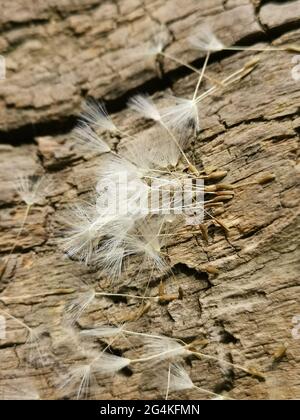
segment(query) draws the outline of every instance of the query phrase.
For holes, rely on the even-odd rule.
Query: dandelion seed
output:
[[[143,239],[135,238],[132,237],[128,239],[126,246],[126,251],[127,255],[140,255],[144,257],[144,261],[150,266],[151,266],[153,271],[155,269],[162,272],[168,268],[167,264],[161,256],[159,251],[155,248],[155,244],[147,242]]]
[[[160,236],[160,234],[163,230],[165,222],[165,217],[153,217],[145,222],[143,222],[137,226],[137,235],[140,234],[144,241],[151,246],[154,251],[159,253],[164,245],[163,240]]]
[[[140,178],[144,178],[150,176],[156,176],[159,174],[165,174],[164,168],[176,166],[180,157],[181,151],[176,142],[172,138],[169,132],[161,125],[154,126],[149,130],[145,134],[142,139],[125,144],[124,150],[121,151],[122,155],[138,168],[137,173]],[[186,136],[182,136],[178,141],[179,145],[183,148],[187,143]]]
[[[187,356],[188,355],[193,355],[200,359],[204,359],[216,361],[241,370],[253,376],[258,377],[263,377],[263,374],[256,369],[252,368],[248,369],[244,367],[224,360],[220,360],[218,357],[210,355],[196,351],[191,348],[193,343],[189,345],[180,340],[162,336],[151,336],[149,337],[145,337],[145,357],[139,359],[131,360],[132,363],[137,362],[144,362],[152,360],[163,360]]]
[[[105,325],[101,325],[96,327],[92,329],[84,330],[80,332],[80,335],[87,336],[103,338],[108,338],[116,337],[121,334],[124,336],[134,336],[138,337],[142,339],[149,338],[156,338],[160,339],[162,337],[134,331],[125,329],[125,324],[121,325],[123,326],[117,327],[113,327]],[[143,296],[135,296],[120,294],[108,294],[108,296],[120,296],[132,298],[148,299]],[[107,294],[96,293],[97,296],[104,296]]]
[[[203,24],[197,33],[189,38],[191,45],[198,49],[202,51],[211,52],[216,52],[224,50],[229,51],[244,51],[263,52],[284,51],[288,51],[295,52],[299,51],[299,46],[295,45],[277,46],[260,47],[250,46],[241,46],[237,45],[233,46],[224,45],[214,33],[209,25]]]
[[[32,362],[38,357],[42,365],[44,365],[46,361],[45,356],[42,351],[40,347],[40,340],[42,335],[45,331],[45,328],[43,327],[32,328],[19,319],[15,317],[6,311],[0,308],[0,313],[8,317],[18,324],[27,331],[27,338],[25,344],[29,349],[29,362]]]
[[[168,378],[167,383],[167,388],[166,399],[168,399],[168,392],[174,392],[181,391],[191,389],[196,389],[202,393],[209,395],[215,398],[212,399],[219,399],[223,400],[227,399],[231,400],[231,398],[227,397],[199,387],[194,384],[189,375],[183,367],[182,365],[172,363],[169,366]]]
[[[92,262],[104,272],[112,280],[116,280],[120,279],[124,259],[127,255],[124,245],[124,242],[129,230],[134,226],[134,222],[126,217],[124,218],[121,217],[105,227],[105,239],[101,243],[94,254]]]
[[[26,176],[19,176],[16,185],[16,190],[21,198],[27,205],[26,211],[22,221],[21,226],[17,234],[14,244],[10,250],[8,257],[5,264],[7,264],[11,255],[15,249],[18,243],[18,240],[23,231],[25,225],[31,208],[34,204],[38,203],[44,199],[47,195],[51,193],[53,189],[53,185],[50,181],[48,177],[44,176],[39,177],[37,176],[30,177]]]

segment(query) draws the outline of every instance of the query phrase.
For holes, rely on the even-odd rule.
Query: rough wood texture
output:
[[[59,218],[67,206],[90,191],[94,181],[93,175],[102,158],[79,155],[73,148],[70,133],[84,96],[105,100],[116,121],[135,134],[151,134],[151,125],[137,118],[124,107],[133,90],[150,91],[158,102],[168,93],[186,97],[192,93],[197,78],[171,62],[138,59],[125,51],[145,45],[157,31],[166,33],[169,40],[168,52],[200,67],[203,59],[197,51],[190,49],[186,39],[203,20],[209,20],[227,43],[241,43],[258,45],[300,43],[300,0],[273,3],[245,0],[186,0],[162,0],[77,0],[19,1],[3,0],[0,21],[0,53],[6,57],[8,78],[0,83],[0,230],[0,250],[3,257],[13,245],[26,208],[13,189],[17,171],[30,174],[46,171],[53,180],[56,189],[45,202],[33,207],[24,231],[0,281],[0,307],[32,326],[46,326],[41,345],[48,348],[49,359],[44,367],[26,363],[26,330],[7,318],[7,338],[0,341],[0,390],[6,387],[22,388],[31,382],[42,398],[71,398],[73,394],[57,389],[58,379],[78,357],[71,346],[61,345],[60,321],[64,306],[86,283],[106,289],[108,282],[97,273],[63,257],[56,240],[61,234]],[[259,67],[241,82],[222,93],[206,99],[201,108],[202,130],[191,151],[197,164],[206,168],[213,166],[229,172],[224,182],[249,182],[271,172],[277,178],[268,184],[247,186],[237,190],[235,198],[225,206],[222,220],[231,228],[228,237],[218,226],[209,227],[209,244],[199,235],[188,234],[169,243],[168,253],[175,276],[166,277],[165,282],[167,292],[175,292],[180,284],[184,292],[184,299],[160,306],[153,304],[149,312],[131,325],[136,330],[164,334],[190,341],[195,338],[206,338],[210,341],[204,351],[241,365],[255,365],[265,372],[266,381],[262,382],[234,369],[221,369],[216,363],[193,359],[186,365],[196,383],[210,390],[230,390],[231,397],[246,399],[280,398],[285,399],[300,398],[300,342],[291,336],[293,316],[300,315],[299,254],[299,215],[298,164],[300,84],[292,78],[292,54],[281,52],[262,54],[243,52],[213,55],[208,70],[209,74],[220,79],[240,67],[254,55],[262,57]],[[142,364],[127,372],[100,380],[94,398],[160,398],[164,394],[156,388],[155,369]],[[138,304],[133,299],[127,302],[102,299],[94,302],[80,320],[80,328],[111,320],[118,321],[137,310]],[[144,290],[149,272],[137,277],[138,267],[132,263],[121,291],[131,293]],[[127,357],[139,353],[139,348],[133,349],[134,344],[120,339],[112,348]],[[286,354],[276,364],[272,357],[283,345],[287,346]],[[201,398],[198,392],[175,393],[176,398]],[[157,295],[159,280],[151,282],[150,294]],[[212,266],[218,270],[218,275],[208,274]],[[220,343],[215,340],[217,332],[222,336]]]

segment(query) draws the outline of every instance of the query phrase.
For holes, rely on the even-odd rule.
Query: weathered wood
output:
[[[145,60],[127,51],[144,46],[157,31],[165,32],[170,40],[167,52],[200,67],[204,57],[188,46],[187,37],[196,30],[200,22],[208,20],[226,42],[261,46],[275,44],[300,43],[300,1],[273,3],[244,0],[202,0],[175,1],[147,0],[143,1],[127,0],[102,2],[95,0],[5,1],[0,21],[0,53],[6,57],[8,78],[0,83],[0,230],[0,252],[4,258],[13,245],[26,209],[13,188],[18,172],[29,174],[47,172],[56,187],[49,198],[33,208],[15,249],[6,266],[0,282],[0,307],[32,327],[43,326],[46,330],[40,345],[48,349],[49,359],[44,366],[27,362],[26,330],[7,318],[7,338],[0,341],[0,392],[10,386],[22,388],[32,383],[41,398],[71,398],[75,395],[58,389],[59,379],[80,356],[67,332],[61,330],[61,317],[66,303],[88,284],[106,289],[110,283],[98,273],[64,257],[56,241],[62,234],[61,217],[70,203],[88,195],[95,183],[95,172],[105,158],[79,154],[71,140],[71,130],[83,99],[86,95],[106,100],[116,122],[137,136],[151,136],[152,125],[138,118],[126,109],[126,101],[133,89],[151,92],[158,103],[165,102],[167,93],[187,97],[192,94],[197,78],[172,62]],[[293,317],[300,314],[299,281],[299,165],[298,161],[300,84],[292,78],[292,53],[282,52],[262,53],[234,52],[212,56],[207,73],[220,80],[241,67],[253,57],[261,57],[258,67],[242,81],[204,100],[200,112],[202,130],[189,151],[200,168],[216,167],[228,171],[224,183],[245,184],[274,173],[276,179],[263,185],[247,185],[235,190],[235,198],[226,204],[221,219],[231,230],[228,236],[218,226],[209,226],[209,243],[199,234],[188,234],[168,241],[168,254],[174,274],[164,278],[166,292],[173,294],[182,286],[184,298],[164,305],[152,304],[148,313],[130,325],[133,330],[163,334],[191,341],[196,338],[206,338],[209,342],[204,351],[241,365],[253,365],[264,371],[267,380],[263,382],[230,368],[222,369],[216,363],[192,359],[187,367],[195,383],[210,390],[230,390],[230,397],[245,399],[281,398],[286,399],[299,398],[300,362],[299,341],[292,337]],[[94,394],[95,398],[161,398],[163,393],[158,387],[154,368],[140,363],[132,368],[132,375],[121,373],[113,377],[101,378]],[[123,320],[137,310],[139,304],[134,300],[97,299],[80,319],[78,328],[89,327],[102,322]],[[129,268],[123,287],[114,289],[127,293],[143,292],[149,276],[147,272],[138,275],[138,265],[133,263]],[[127,357],[140,354],[140,349],[120,338],[112,348]],[[174,394],[178,398],[203,398],[195,390]],[[284,344],[288,349],[280,361],[274,364],[274,355]],[[154,296],[158,294],[159,278],[150,284],[149,293]],[[124,140],[110,138],[110,142],[121,148]],[[87,342],[87,348],[100,348],[100,344]],[[63,334],[67,342],[60,342]]]

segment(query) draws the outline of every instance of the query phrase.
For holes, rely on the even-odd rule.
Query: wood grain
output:
[[[109,287],[108,280],[92,269],[65,258],[57,243],[63,232],[61,218],[70,204],[89,195],[95,184],[95,174],[105,158],[80,154],[74,147],[71,132],[85,96],[104,100],[116,123],[138,136],[151,136],[152,126],[126,109],[126,101],[134,91],[149,92],[158,104],[165,102],[168,94],[187,97],[193,93],[197,77],[171,61],[138,58],[133,52],[146,46],[156,32],[164,32],[168,38],[167,52],[200,68],[204,57],[188,45],[187,38],[204,21],[208,20],[225,42],[261,46],[300,43],[300,4],[299,0],[274,3],[245,0],[185,0],[153,0],[81,0],[13,1],[4,0],[0,20],[0,52],[7,62],[7,79],[0,82],[0,249],[4,270],[0,283],[0,307],[32,327],[42,327],[41,345],[48,355],[44,367],[36,360],[29,363],[25,329],[7,318],[7,338],[0,341],[0,395],[12,388],[23,389],[32,385],[41,399],[74,398],[74,392],[59,389],[60,377],[82,357],[60,323],[65,304],[90,285],[105,289]],[[167,250],[173,273],[163,279],[168,293],[175,293],[181,285],[185,298],[164,305],[152,304],[149,312],[129,325],[136,331],[164,334],[191,342],[195,338],[207,338],[206,352],[240,365],[255,366],[265,373],[266,381],[261,381],[237,370],[202,360],[191,359],[185,364],[195,383],[204,388],[217,391],[228,390],[231,397],[241,399],[300,399],[300,342],[292,337],[293,317],[300,314],[299,253],[299,185],[300,83],[292,78],[294,52],[253,53],[248,51],[213,54],[207,73],[220,80],[255,57],[261,58],[258,67],[243,80],[203,101],[200,111],[202,129],[189,151],[198,166],[207,170],[212,167],[227,171],[226,183],[245,184],[269,174],[275,174],[275,180],[264,185],[246,185],[235,190],[235,198],[225,205],[221,220],[231,229],[228,236],[215,224],[210,224],[208,244],[198,232],[170,239]],[[140,364],[113,377],[99,377],[92,397],[100,399],[155,399],[164,397],[155,375],[161,368]],[[24,230],[8,263],[4,266],[5,257],[13,245],[26,208],[13,188],[18,172],[30,175],[46,172],[54,183],[55,189],[44,202],[33,207]],[[117,301],[97,298],[78,322],[77,330],[108,321],[120,321],[138,311],[138,303],[133,299]],[[147,270],[138,276],[137,260],[128,267],[123,285],[114,289],[125,293],[142,293],[149,276]],[[129,357],[140,354],[141,348],[121,338],[113,346],[114,352]],[[207,398],[194,390],[173,394],[177,398]],[[274,364],[274,355],[283,344],[287,347],[286,354]],[[154,296],[158,294],[158,278],[151,281],[149,293]],[[88,349],[100,349],[103,342],[85,342]],[[125,140],[111,137],[107,140],[119,148]]]

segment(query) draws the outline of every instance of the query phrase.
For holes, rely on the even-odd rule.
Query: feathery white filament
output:
[[[169,36],[166,32],[160,32],[162,33],[155,34],[152,40],[142,47],[140,47],[135,51],[134,55],[148,57],[155,56],[161,53],[166,46],[168,42]]]
[[[170,373],[169,390],[172,391],[176,391],[190,389],[194,387],[194,385],[189,375],[183,367],[182,365],[176,364],[171,364]]]
[[[188,99],[175,97],[175,105],[166,108],[161,111],[162,119],[167,126],[179,132],[184,130],[193,124],[197,131],[200,129],[197,102],[197,98],[193,99]]]
[[[117,356],[104,352],[103,351],[97,360],[93,363],[95,372],[99,373],[108,374],[113,374],[126,367],[131,363],[131,360],[126,358]]]
[[[22,200],[27,204],[27,208],[24,215],[21,226],[19,230],[14,243],[10,250],[6,264],[7,264],[9,259],[11,255],[14,251],[18,243],[18,240],[23,230],[27,220],[31,207],[35,204],[41,201],[48,195],[52,192],[53,186],[48,177],[44,176],[39,177],[37,176],[32,176],[30,177],[21,175],[18,179],[15,188]]]
[[[99,179],[96,189],[98,190],[98,185],[101,191],[101,185],[104,179],[105,180],[111,183],[115,183],[117,184],[125,179],[127,180],[142,178],[144,174],[143,169],[139,167],[135,164],[124,158],[117,156],[110,156],[102,167],[100,168],[98,173]]]
[[[80,118],[87,123],[99,128],[103,130],[113,132],[118,130],[116,126],[108,114],[104,105],[95,101],[90,100],[84,104],[83,109],[83,113]]]
[[[40,341],[45,330],[43,327],[36,327],[38,328],[30,329],[29,332],[26,342],[27,347],[28,346],[29,350],[29,354],[28,356],[29,362],[34,362],[37,360],[42,366],[46,366],[47,361],[44,350],[42,349]]]
[[[37,357],[42,365],[44,365],[46,360],[40,346],[40,340],[42,335],[45,331],[44,327],[40,327],[32,328],[19,319],[15,317],[8,312],[0,308],[0,313],[2,313],[6,316],[11,319],[22,327],[26,329],[27,333],[26,345],[29,349],[29,361],[32,362]]]
[[[75,142],[80,145],[83,150],[89,152],[107,153],[111,151],[110,147],[104,142],[88,124],[82,122],[74,129],[73,135]]]
[[[77,298],[73,300],[67,305],[64,316],[64,322],[68,325],[73,326],[78,320],[95,298],[95,291],[93,290],[89,290],[89,291],[81,293]]]
[[[92,336],[96,337],[105,338],[113,337],[121,333],[122,331],[122,327],[121,327],[100,326],[95,328],[81,331],[80,334],[83,336]]]
[[[100,228],[104,223],[103,219],[100,219],[95,205],[85,203],[81,205],[78,204],[73,207],[66,217],[62,218],[62,220],[68,227],[68,236],[61,240],[61,248],[71,257],[76,256],[79,260],[87,264],[89,263],[94,251],[98,244],[99,240],[97,234]]]
[[[174,339],[162,336],[162,337],[145,338],[145,356],[142,360],[157,360],[155,361],[172,359],[190,354],[190,351],[181,343]]]
[[[182,365],[176,364],[171,364],[169,370],[167,396],[169,391],[172,392],[181,391],[194,388],[202,393],[206,394],[214,398],[211,399],[216,399],[221,400],[228,399],[230,400],[231,398],[217,394],[211,391],[202,388],[195,385],[188,374],[185,370]]]
[[[161,116],[157,108],[154,104],[150,97],[147,95],[136,95],[129,100],[128,104],[131,109],[135,111],[141,115],[145,118],[150,119],[155,121],[159,121],[161,120]]]
[[[73,367],[67,374],[63,376],[62,381],[59,388],[62,389],[68,386],[74,387],[78,387],[76,396],[77,400],[87,398],[89,395],[91,383],[92,377],[93,379],[91,365],[89,364],[85,364]]]
[[[95,255],[95,263],[113,280],[117,280],[120,278],[123,264],[126,259],[127,258],[132,255],[139,255],[144,258],[144,263],[146,263],[160,271],[164,271],[167,267],[166,263],[160,254],[161,245],[154,233],[148,236],[145,229],[143,231],[143,223],[138,230],[134,230],[131,232],[125,233],[120,237],[118,233],[114,238],[113,234],[109,239],[105,240]],[[146,237],[143,236],[145,233]]]
[[[160,125],[156,125],[145,131],[143,137],[137,141],[124,144],[125,146],[123,153],[124,157],[141,169],[139,173],[143,176],[148,175],[157,175],[161,169],[169,167],[167,166],[174,167],[177,165],[180,155],[180,151],[178,147],[174,142],[165,128]]]
[[[221,51],[225,48],[223,44],[216,36],[208,25],[202,25],[199,29],[197,33],[189,38],[190,43],[197,49],[208,52],[214,52]]]

